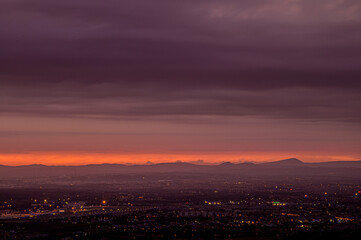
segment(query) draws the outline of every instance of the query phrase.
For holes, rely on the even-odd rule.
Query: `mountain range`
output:
[[[178,173],[229,174],[243,176],[253,176],[257,177],[268,176],[286,176],[301,177],[314,176],[325,177],[329,176],[353,178],[361,178],[361,161],[340,161],[313,163],[307,163],[295,158],[292,158],[273,162],[261,163],[235,163],[227,162],[217,165],[201,165],[184,162],[165,163],[136,165],[112,164],[96,164],[76,166],[49,166],[36,164],[34,165],[10,166],[0,165],[0,179],[27,178],[70,176],[81,176],[119,174],[136,174],[159,173]]]

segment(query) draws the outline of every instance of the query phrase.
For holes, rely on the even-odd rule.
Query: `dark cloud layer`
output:
[[[213,0],[183,1],[93,1],[3,0],[0,4],[0,110],[3,114],[11,113],[80,116],[124,117],[129,116],[206,115],[256,116],[360,122],[361,116],[361,5],[360,0],[275,0],[217,1]]]

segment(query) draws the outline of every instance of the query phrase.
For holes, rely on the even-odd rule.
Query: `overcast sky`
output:
[[[361,160],[361,2],[357,0],[180,0],[105,0],[101,1],[89,0],[1,0],[0,8],[0,163],[13,165],[37,163],[54,164],[72,164],[104,162],[144,162],[148,161],[200,160],[213,162],[230,161],[264,161],[287,157],[298,157],[306,161],[347,160]]]

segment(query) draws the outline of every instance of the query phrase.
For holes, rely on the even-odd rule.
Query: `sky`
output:
[[[40,164],[55,165],[74,165],[96,163],[131,163],[187,161],[201,164],[225,162],[261,162],[296,157],[306,162],[349,160],[361,160],[361,1],[355,0],[167,0],[64,0],[60,1],[38,0],[1,0],[0,8],[0,164],[7,165]]]

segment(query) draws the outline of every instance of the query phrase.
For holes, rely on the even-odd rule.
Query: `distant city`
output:
[[[184,163],[168,163],[166,170],[162,168],[162,164],[152,165],[145,165],[135,171],[108,174],[97,173],[89,174],[69,172],[58,176],[0,178],[0,239],[155,239],[328,239],[356,239],[361,236],[361,166],[359,162],[345,163],[346,175],[352,171],[360,173],[344,177],[340,163],[306,164],[294,158],[271,163],[257,164],[252,171],[253,177],[243,174],[242,168],[250,170],[248,165],[237,166],[231,163],[211,166],[215,169],[211,173],[203,172],[203,166]],[[270,176],[265,169],[273,169]],[[315,168],[320,175],[312,174]],[[293,176],[289,176],[284,172],[290,172]],[[293,173],[299,171],[299,176]],[[355,165],[350,169],[349,164]],[[236,171],[229,171],[230,167]]]

